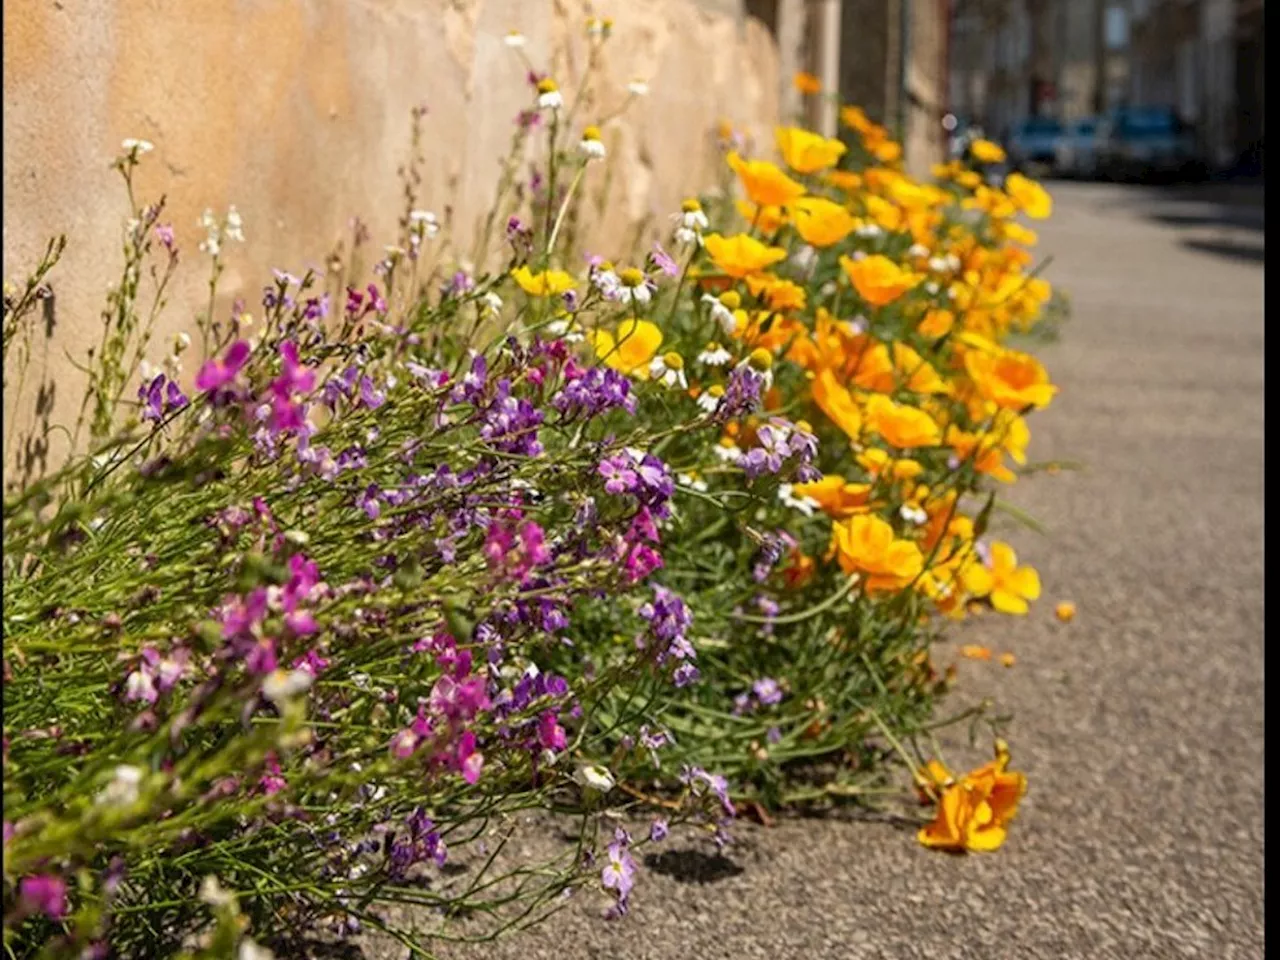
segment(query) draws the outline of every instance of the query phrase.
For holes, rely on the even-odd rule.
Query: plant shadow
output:
[[[743,874],[743,868],[722,854],[710,854],[691,848],[676,850],[669,850],[661,854],[649,854],[644,859],[645,868],[681,883],[692,883],[705,884],[717,882]]]

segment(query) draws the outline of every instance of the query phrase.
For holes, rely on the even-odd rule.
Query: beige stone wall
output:
[[[606,115],[622,104],[629,79],[645,79],[651,93],[606,127],[613,186],[609,230],[595,239],[604,245],[649,216],[663,223],[685,193],[710,187],[716,178],[709,133],[723,116],[767,143],[781,88],[775,44],[763,24],[744,15],[740,0],[623,0],[605,5],[578,0],[19,0],[4,4],[4,278],[18,281],[33,266],[49,235],[67,233],[68,251],[51,279],[56,294],[53,338],[40,337],[24,389],[6,388],[4,453],[7,476],[21,454],[42,385],[54,391],[50,420],[73,419],[84,383],[63,352],[79,357],[98,337],[106,287],[119,275],[121,229],[127,211],[122,186],[109,165],[126,136],[155,143],[138,176],[139,197],[165,196],[184,262],[160,336],[188,327],[203,298],[207,273],[198,250],[200,211],[238,206],[248,242],[229,248],[219,307],[224,312],[236,296],[256,301],[273,265],[296,271],[321,262],[356,214],[369,224],[376,244],[392,241],[401,204],[396,169],[407,156],[412,106],[428,105],[422,205],[441,213],[451,206],[460,241],[468,241],[488,207],[516,113],[530,101],[522,64],[501,38],[513,28],[528,36],[527,54],[539,66],[554,58],[554,73],[568,92],[575,89],[586,59],[585,20],[592,13],[614,17],[594,113]],[[51,455],[59,460],[63,439],[53,436]]]

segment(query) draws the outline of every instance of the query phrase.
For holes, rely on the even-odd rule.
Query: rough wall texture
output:
[[[244,217],[246,244],[230,248],[218,308],[224,311],[237,296],[255,300],[271,265],[295,270],[319,263],[359,214],[378,244],[392,240],[401,200],[396,171],[407,155],[412,107],[428,105],[421,205],[441,212],[450,205],[460,242],[468,242],[490,202],[516,113],[530,102],[521,61],[502,41],[513,28],[528,36],[527,53],[536,66],[552,63],[564,90],[575,90],[586,60],[585,20],[592,13],[614,17],[594,110],[606,117],[623,103],[629,79],[648,80],[651,92],[604,128],[610,159],[613,191],[605,245],[648,217],[664,218],[685,194],[715,182],[709,132],[723,116],[764,142],[778,114],[779,78],[777,50],[766,26],[744,14],[740,0],[628,0],[592,10],[587,0],[23,0],[4,4],[4,278],[18,281],[33,267],[49,235],[68,234],[68,252],[51,278],[57,296],[53,337],[40,343],[22,389],[6,387],[4,453],[7,476],[32,424],[40,385],[53,385],[52,422],[73,419],[85,382],[64,353],[80,358],[98,338],[105,290],[119,275],[121,229],[128,210],[118,175],[108,168],[124,137],[146,138],[156,144],[136,178],[139,199],[165,195],[184,263],[158,338],[188,327],[205,296],[198,216],[207,206],[220,213],[234,203]],[[50,455],[57,462],[65,442],[55,434]]]

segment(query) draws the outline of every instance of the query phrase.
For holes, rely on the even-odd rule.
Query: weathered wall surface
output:
[[[295,271],[320,262],[357,214],[369,224],[375,245],[392,241],[401,201],[396,169],[408,155],[411,108],[427,104],[425,166],[420,205],[441,212],[448,205],[464,242],[489,205],[516,114],[531,101],[522,62],[502,41],[510,29],[525,33],[534,65],[549,64],[566,92],[574,91],[586,60],[585,20],[592,13],[614,17],[594,113],[606,117],[624,102],[628,80],[646,79],[651,91],[605,128],[613,180],[609,235],[617,239],[648,216],[663,222],[685,193],[711,186],[715,173],[709,133],[723,116],[765,143],[778,114],[779,58],[767,28],[744,14],[740,0],[629,0],[604,7],[576,0],[18,0],[4,4],[4,278],[19,281],[35,263],[49,235],[67,233],[68,251],[51,279],[56,295],[55,334],[39,344],[23,390],[5,389],[5,474],[20,458],[41,383],[53,384],[53,422],[74,418],[84,381],[68,360],[98,341],[105,290],[119,276],[121,228],[128,211],[118,174],[108,168],[126,136],[154,142],[136,180],[139,199],[164,195],[184,261],[160,338],[187,326],[204,299],[207,271],[198,252],[200,211],[236,205],[244,218],[246,244],[229,246],[220,310],[238,296],[255,301],[272,265]],[[60,461],[58,436],[50,452]]]

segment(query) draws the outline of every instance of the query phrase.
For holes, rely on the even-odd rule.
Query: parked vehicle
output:
[[[1199,156],[1193,128],[1182,120],[1173,108],[1157,106],[1132,108],[1115,111],[1108,117],[1099,130],[1097,147],[1099,172],[1108,179],[1128,180],[1170,176],[1197,177],[1204,173],[1204,165]]]
[[[1059,176],[1091,179],[1097,176],[1098,170],[1097,139],[1098,131],[1101,121],[1096,117],[1089,117],[1067,124],[1057,146],[1054,165],[1055,171]]]
[[[1031,168],[1053,168],[1056,160],[1056,148],[1064,132],[1061,122],[1051,117],[1031,117],[1017,125],[1008,140],[1007,151],[1010,165],[1016,170],[1031,172],[1040,172]]]

